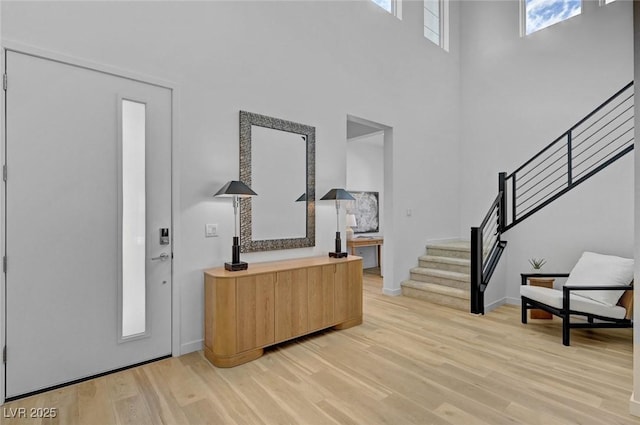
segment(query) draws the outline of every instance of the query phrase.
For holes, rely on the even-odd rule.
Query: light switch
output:
[[[407,209],[406,212],[406,216],[408,217],[412,216],[412,209]]]
[[[218,236],[217,231],[217,224],[205,224],[205,237],[216,237]]]

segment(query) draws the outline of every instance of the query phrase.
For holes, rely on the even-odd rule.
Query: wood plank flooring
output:
[[[263,357],[250,363],[230,369],[216,369],[199,352],[161,361],[28,398],[5,404],[0,423],[7,424],[261,424],[531,424],[640,424],[640,419],[627,414],[632,385],[632,329],[573,330],[571,348],[561,345],[560,321],[530,321],[530,325],[520,325],[520,307],[503,306],[481,317],[414,299],[381,296],[381,278],[365,273],[364,304],[365,319],[363,325],[341,331],[325,331],[268,349]],[[7,418],[20,407],[28,409],[41,407],[58,409],[55,419]]]

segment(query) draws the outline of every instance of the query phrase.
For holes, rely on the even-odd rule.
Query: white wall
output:
[[[221,265],[230,258],[233,217],[231,202],[210,197],[224,182],[238,177],[238,110],[244,110],[316,126],[316,193],[321,194],[333,187],[346,186],[346,115],[351,114],[392,127],[393,142],[389,146],[393,172],[391,189],[384,191],[395,200],[387,220],[386,249],[391,267],[385,269],[385,291],[398,293],[400,284],[423,251],[426,239],[455,236],[459,225],[457,191],[458,186],[459,92],[459,43],[456,31],[451,33],[450,53],[446,53],[422,37],[422,2],[404,2],[402,22],[368,1],[346,2],[309,1],[299,2],[51,2],[2,2],[2,37],[44,49],[172,81],[180,87],[178,130],[180,200],[178,246],[174,262],[174,284],[179,287],[182,352],[200,349],[203,336],[203,269]],[[335,225],[333,203],[316,202],[316,248],[248,254],[242,258],[250,262],[325,254],[332,249]],[[219,238],[204,238],[204,223],[218,223]],[[452,28],[458,28],[458,3],[451,5]],[[413,210],[412,218],[403,214],[407,207]]]
[[[519,36],[519,5],[517,1],[466,1],[461,8],[461,68],[462,118],[460,195],[461,205],[460,235],[467,236],[471,226],[477,226],[497,193],[497,172],[511,172],[567,130],[581,118],[633,79],[632,2],[618,1],[600,8],[595,1],[584,1],[583,14],[523,38]],[[504,267],[497,271],[490,285],[500,287],[504,291],[488,291],[485,302],[490,305],[505,296],[518,303],[519,273],[529,271],[527,259],[536,256],[548,259],[544,272],[569,271],[583,250],[592,250],[631,257],[633,252],[633,159],[630,155],[506,233],[503,237],[509,242],[503,258]]]
[[[347,147],[346,151],[347,159],[346,168],[347,166],[346,189],[356,191],[373,191],[379,193],[379,231],[368,235],[384,235],[384,164],[383,145],[384,134],[381,132],[374,134],[347,140]],[[356,250],[357,255],[362,256],[364,268],[377,267],[377,247],[361,247]]]

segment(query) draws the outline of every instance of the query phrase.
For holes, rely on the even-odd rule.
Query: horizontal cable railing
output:
[[[571,189],[632,150],[634,143],[634,109],[633,82],[631,82],[524,164],[506,177],[508,212],[505,229],[511,228]]]
[[[624,87],[550,144],[510,174],[500,173],[498,195],[491,205],[480,226],[471,228],[471,288],[470,300],[472,313],[484,314],[484,292],[506,245],[501,238],[502,233],[525,219],[634,149],[634,100],[633,81]]]

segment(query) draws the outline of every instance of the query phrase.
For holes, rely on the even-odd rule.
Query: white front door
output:
[[[6,95],[6,259],[6,397],[10,398],[171,354],[171,124],[171,90],[165,88],[64,63],[9,51],[6,57],[8,84]],[[160,229],[167,229],[166,245]]]

